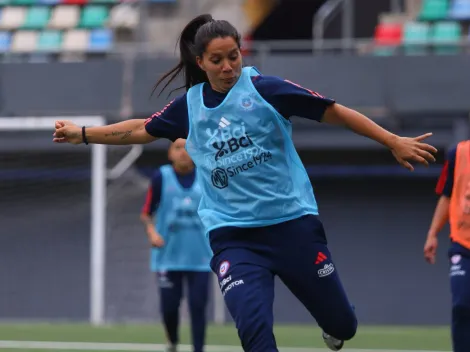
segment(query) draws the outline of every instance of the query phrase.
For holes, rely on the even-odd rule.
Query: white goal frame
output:
[[[107,186],[107,180],[115,180],[122,176],[134,163],[144,151],[142,145],[133,145],[129,152],[115,165],[109,170],[107,166],[107,146],[102,144],[91,144],[87,146],[73,146],[77,148],[90,148],[91,156],[91,198],[90,251],[90,286],[89,297],[90,301],[89,322],[96,327],[106,324],[105,311],[106,247],[106,217],[108,197]],[[0,117],[0,131],[35,131],[50,132],[50,142],[52,146],[53,131],[57,120],[70,120],[80,126],[100,126],[106,124],[106,119],[102,116],[54,116],[42,117],[31,116],[27,117]],[[214,279],[212,283],[212,297],[214,304],[214,324],[221,325],[226,322],[226,315],[224,299],[220,292],[218,280]],[[63,145],[59,144],[54,147],[60,150]]]
[[[105,249],[106,219],[106,190],[107,186],[106,145],[96,144],[91,144],[91,214],[90,239],[91,243],[90,256],[90,322],[94,325],[104,325],[105,275]],[[52,143],[52,132],[54,131],[55,121],[60,120],[71,120],[79,126],[96,126],[103,125],[107,122],[103,116],[71,116],[69,117],[59,116],[57,117],[10,117],[0,118],[0,131],[51,131],[51,145]],[[60,150],[60,144],[56,146]]]

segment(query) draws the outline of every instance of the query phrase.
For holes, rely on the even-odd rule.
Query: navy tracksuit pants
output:
[[[470,351],[470,250],[453,243],[449,251],[450,263],[450,282],[452,297],[452,330],[453,352],[466,352]]]
[[[331,254],[327,247],[323,226],[317,216],[308,215],[303,217],[272,226],[244,229],[231,227],[215,230],[210,234],[211,245],[214,255],[211,264],[212,270],[218,275],[220,287],[228,309],[235,322],[244,352],[278,352],[273,332],[274,275],[277,275],[306,308],[325,332],[338,339],[349,340],[355,335],[357,327],[357,318],[340,281],[337,269],[334,265]]]
[[[188,289],[188,301],[191,319],[191,329],[194,352],[203,352],[204,348],[206,328],[207,323],[206,318],[206,308],[208,300],[208,295],[211,272],[181,271],[169,271],[164,273],[157,273],[157,278],[160,291],[160,307],[168,339],[171,344],[177,345],[179,341],[178,326],[179,328],[179,309],[183,293],[183,281],[186,280]]]

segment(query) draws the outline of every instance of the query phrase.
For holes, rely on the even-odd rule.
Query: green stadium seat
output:
[[[418,16],[419,19],[425,21],[429,21],[442,20],[447,18],[449,7],[449,0],[423,0],[422,3],[421,10]]]
[[[97,28],[104,27],[109,15],[109,11],[106,6],[96,5],[91,5],[84,7],[82,12],[79,26],[83,28]]]
[[[50,18],[50,14],[51,12],[50,7],[44,6],[32,6],[27,13],[25,22],[23,25],[24,28],[33,29],[42,29],[46,27]]]
[[[443,22],[436,22],[432,28],[431,33],[431,40],[434,47],[434,52],[438,54],[456,54],[460,52],[460,48],[459,44],[461,40],[462,36],[462,29],[459,23],[451,21],[445,21]]]
[[[9,2],[13,5],[35,5],[39,2],[36,0],[12,0]]]
[[[60,31],[51,30],[47,30],[45,31],[40,33],[40,38],[39,36],[37,50],[40,51],[59,51],[61,50],[62,40],[62,35]]]
[[[0,6],[2,6],[9,5],[11,2],[11,0],[0,0]]]
[[[422,55],[426,54],[426,49],[429,44],[430,26],[426,23],[413,22],[409,22],[404,25],[403,34],[403,45],[405,54],[410,55]]]

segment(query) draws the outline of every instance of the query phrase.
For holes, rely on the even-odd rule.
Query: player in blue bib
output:
[[[169,343],[168,352],[176,352],[178,343],[179,309],[183,293],[183,280],[187,285],[193,343],[194,352],[203,352],[206,326],[206,310],[210,278],[210,261],[212,254],[208,241],[204,234],[204,229],[197,212],[201,197],[200,183],[196,182],[198,176],[193,163],[185,149],[185,140],[179,139],[170,145],[168,155],[171,165],[165,165],[159,168],[153,176],[141,217],[145,225],[148,238],[152,247],[151,251],[150,270],[156,273],[160,291],[160,307]]]
[[[54,141],[58,143],[84,143],[125,144],[148,143],[158,138],[187,138],[186,148],[198,169],[202,194],[199,212],[214,255],[211,261],[212,270],[219,276],[219,285],[230,313],[234,320],[244,350],[250,352],[278,352],[273,331],[274,276],[278,276],[313,316],[323,330],[323,340],[332,351],[339,351],[356,333],[357,319],[341,283],[338,272],[328,248],[324,229],[318,215],[318,208],[307,173],[295,149],[291,136],[290,116],[298,116],[324,123],[344,126],[389,148],[400,164],[412,171],[412,162],[427,164],[434,161],[435,148],[423,142],[431,133],[414,138],[400,137],[385,130],[363,115],[309,90],[277,77],[265,76],[252,67],[243,67],[240,49],[240,35],[230,23],[214,19],[208,14],[193,19],[184,29],[180,39],[180,63],[160,79],[155,88],[167,78],[164,88],[180,73],[184,73],[186,93],[174,100],[146,121],[136,119],[101,127],[82,128],[69,121],[57,121]]]

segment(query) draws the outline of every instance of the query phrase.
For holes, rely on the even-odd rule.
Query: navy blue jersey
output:
[[[148,215],[153,216],[160,202],[161,195],[162,189],[162,175],[160,170],[158,169],[152,176],[150,185],[148,189],[145,203],[142,212]],[[195,179],[195,169],[193,171],[187,174],[182,175],[175,172],[178,181],[183,188],[189,189],[192,185]]]
[[[449,151],[436,187],[436,192],[438,195],[442,195],[446,196],[450,198],[452,194],[452,191],[454,179],[454,173],[457,147],[450,149]]]
[[[293,116],[301,117],[317,121],[321,121],[326,108],[330,105],[334,103],[334,100],[326,98],[315,92],[283,79],[277,77],[271,76],[258,75],[251,78],[256,89],[262,97],[280,113],[284,118],[288,119]],[[152,115],[146,122],[146,131],[151,135],[155,137],[168,139],[174,141],[179,138],[186,139],[189,131],[188,112],[186,94],[182,94],[167,105],[160,111]],[[227,94],[214,91],[209,84],[204,84],[204,103],[207,107],[212,108],[217,107],[225,98]]]

